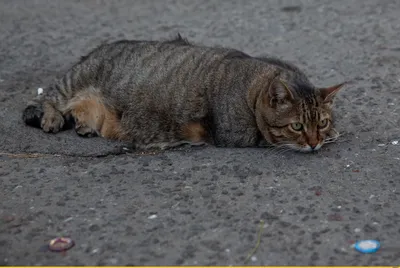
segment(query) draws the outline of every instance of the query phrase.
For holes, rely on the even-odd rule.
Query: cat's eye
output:
[[[296,122],[297,123],[292,123],[291,126],[292,129],[296,131],[301,131],[303,128],[303,124]]]
[[[324,120],[320,120],[318,124],[318,128],[322,129],[326,127],[327,127],[327,126],[329,122],[329,120],[327,119],[322,119]]]

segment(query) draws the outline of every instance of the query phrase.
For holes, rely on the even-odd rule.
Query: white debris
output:
[[[230,249],[225,249],[226,254],[227,253],[230,253]]]
[[[396,140],[391,142],[393,146],[394,145],[398,145],[399,141]]]
[[[22,188],[22,185],[18,185],[13,189],[15,190],[19,188]]]
[[[378,147],[384,147],[386,145],[384,144],[378,144]]]
[[[91,253],[94,254],[98,253],[100,251],[98,250],[100,249],[96,248],[92,250]]]
[[[43,88],[38,88],[37,91],[38,96],[39,95],[43,94]]]
[[[70,221],[73,220],[73,217],[70,217],[68,218],[63,221],[65,223]]]
[[[179,206],[180,202],[179,200],[178,202],[170,207],[173,209],[175,209]]]
[[[341,209],[341,206],[337,206],[338,209]]]
[[[346,167],[350,167],[349,163],[348,165],[347,163]]]
[[[372,194],[371,194],[369,198],[370,199],[374,198],[376,196]]]
[[[256,262],[257,261],[257,257],[256,256],[252,256],[251,259],[252,262]]]
[[[151,215],[147,218],[150,219],[156,219],[157,217],[157,215],[155,214]]]
[[[361,232],[361,229],[360,228],[356,228],[355,227],[354,232],[357,233]]]

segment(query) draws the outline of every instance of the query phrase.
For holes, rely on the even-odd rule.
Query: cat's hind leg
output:
[[[65,112],[71,114],[75,122],[75,130],[78,135],[85,137],[101,136],[107,139],[120,140],[125,140],[124,132],[121,130],[120,123],[120,113],[108,105],[104,103],[103,99],[96,90],[88,89],[80,92],[68,102]]]

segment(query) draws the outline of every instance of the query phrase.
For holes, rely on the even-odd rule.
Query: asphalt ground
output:
[[[260,243],[247,265],[400,265],[400,207],[399,203],[400,147],[399,87],[400,47],[400,3],[394,0],[315,1],[160,1],[44,1],[1,0],[0,8],[0,265],[244,265],[249,252],[255,247],[261,230]],[[196,43],[238,48],[252,55],[270,54],[293,62],[303,69],[317,86],[329,86],[344,81],[352,81],[339,95],[335,105],[336,125],[342,135],[336,143],[325,146],[316,154],[307,154],[263,148],[225,149],[208,146],[160,152],[142,153],[123,149],[125,145],[98,138],[84,139],[69,131],[53,135],[25,126],[20,117],[25,104],[36,94],[37,88],[45,86],[61,75],[77,60],[102,42],[120,39],[166,39],[179,33]],[[76,246],[63,253],[47,252],[44,246],[57,235],[73,238]],[[372,254],[361,254],[350,246],[359,239],[378,239],[381,243],[380,251]]]

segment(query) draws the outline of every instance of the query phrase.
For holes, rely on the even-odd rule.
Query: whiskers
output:
[[[267,154],[270,156],[281,156],[285,153],[289,151],[295,151],[298,149],[295,149],[295,145],[290,143],[279,142],[275,144],[267,146],[270,150],[268,150],[263,154]]]
[[[320,149],[314,150],[304,150],[307,148],[302,149],[299,145],[285,141],[286,142],[279,142],[272,145],[268,145],[264,147],[269,149],[263,154],[268,154],[269,156],[273,156],[275,157],[284,155],[285,153],[289,151],[294,152],[300,152],[310,154],[308,153],[315,154],[319,154],[321,150],[324,146],[325,145],[333,143],[340,143],[347,142],[351,139],[346,139],[346,133],[340,133],[342,134],[336,133],[338,134],[333,137],[329,137],[329,135],[321,144]]]
[[[341,143],[349,141],[349,139],[345,139],[346,133],[342,134],[342,133],[334,137],[329,137],[324,140],[324,144],[335,143]]]

